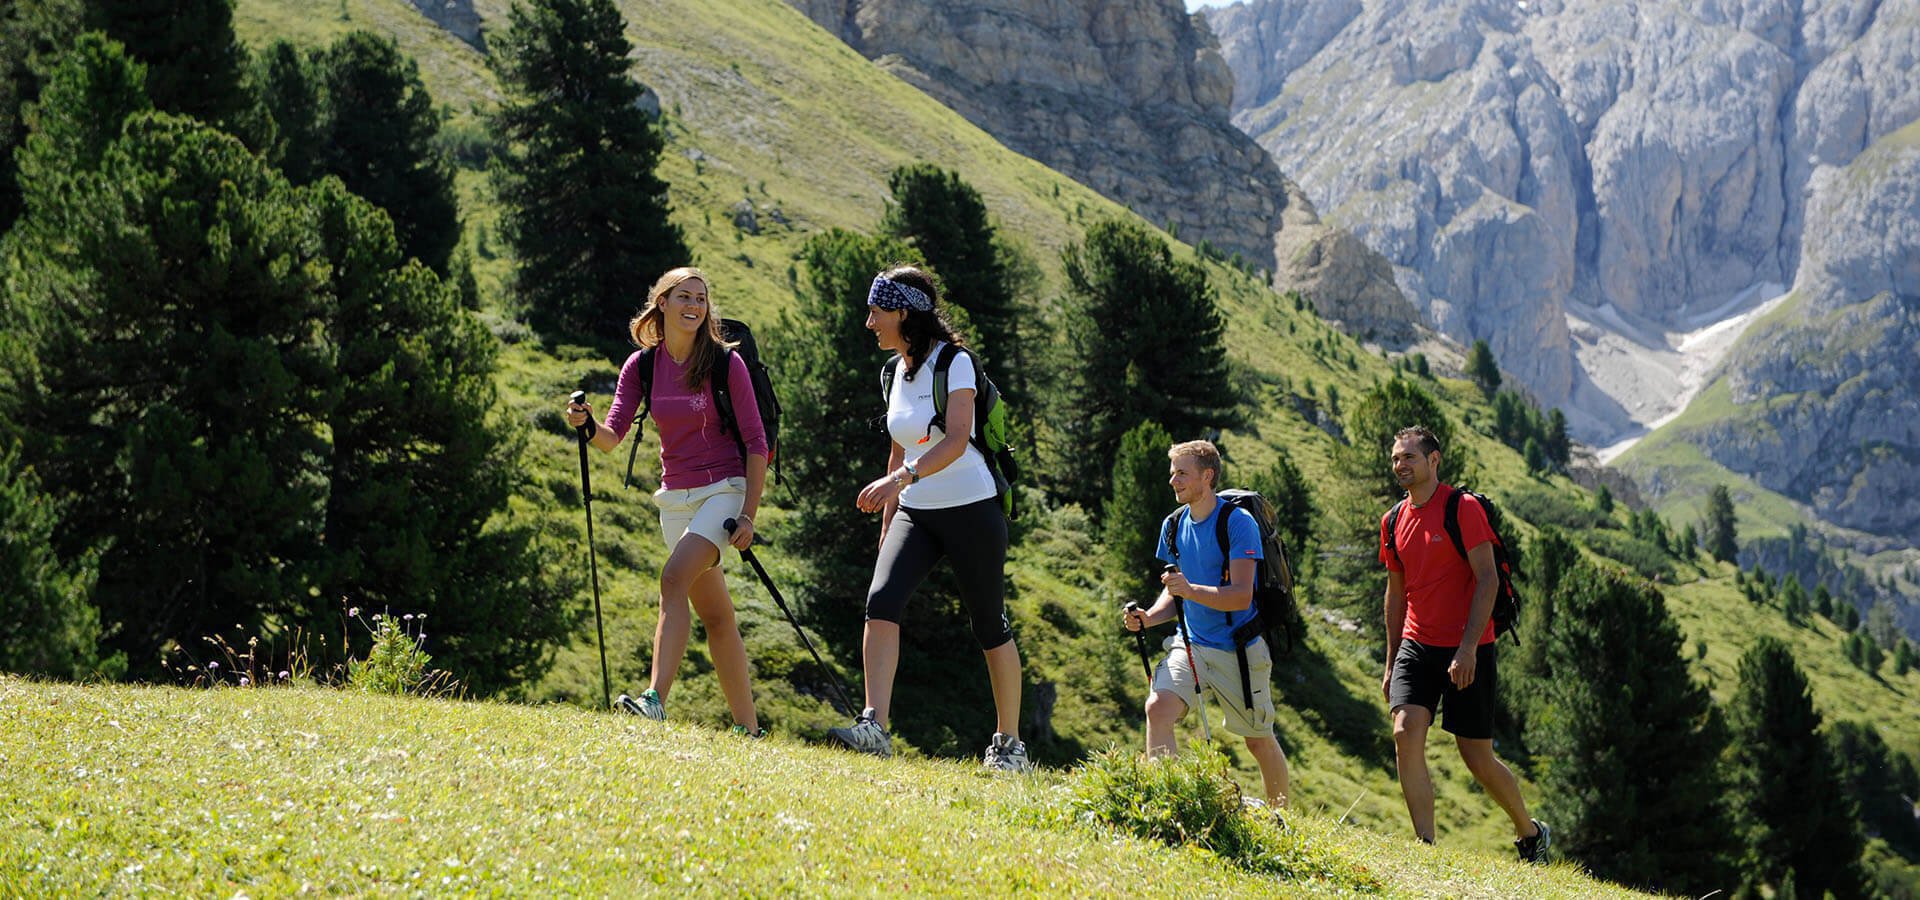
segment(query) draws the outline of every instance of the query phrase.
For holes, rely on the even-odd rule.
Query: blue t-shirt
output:
[[[1216,500],[1215,510],[1205,519],[1195,524],[1185,509],[1181,510],[1175,539],[1179,552],[1178,568],[1192,585],[1216,587],[1222,584],[1225,558],[1218,541],[1215,519],[1224,508],[1232,510],[1228,525],[1229,550],[1234,559],[1263,559],[1263,551],[1258,522],[1246,511]],[[1196,602],[1184,603],[1187,623],[1193,643],[1227,651],[1236,649],[1232,631],[1254,617],[1257,611],[1252,604],[1240,611],[1222,612]],[[1164,562],[1176,562],[1167,547],[1163,528],[1156,533],[1156,555]]]

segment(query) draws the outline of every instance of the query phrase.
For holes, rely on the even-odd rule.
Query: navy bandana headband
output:
[[[877,277],[873,280],[866,303],[882,310],[892,311],[902,309],[909,309],[926,312],[933,310],[933,300],[928,294],[912,286],[903,284],[881,277]]]

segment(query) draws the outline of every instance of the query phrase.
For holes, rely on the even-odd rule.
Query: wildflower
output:
[[[290,678],[290,674],[287,670],[283,670],[278,673],[278,678],[281,680],[287,680]]]
[[[423,621],[427,618],[427,614],[421,613],[416,615],[417,620]]]
[[[360,609],[357,607],[351,607],[348,611],[348,615],[352,617],[358,617],[360,614]]]
[[[246,687],[250,685],[250,679],[243,675],[239,680],[238,684],[242,687]]]
[[[210,670],[217,670],[220,665],[217,661],[210,661],[207,664],[207,668]]]
[[[405,614],[402,618],[407,621],[411,621],[415,618],[414,614]]]

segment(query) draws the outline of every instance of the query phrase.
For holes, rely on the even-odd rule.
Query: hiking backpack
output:
[[[776,466],[781,408],[773,388],[769,371],[762,360],[753,334],[745,323],[734,319],[721,319],[722,340],[737,345],[727,353],[740,356],[750,377],[768,446],[769,474],[777,476]],[[715,401],[716,412],[723,429],[733,437],[741,452],[743,464],[747,456],[746,446],[731,397],[729,381],[726,372],[731,363],[724,358],[718,368],[719,377],[709,377],[709,386]],[[652,396],[654,355],[658,345],[639,350],[638,370],[642,392],[642,407],[636,416],[636,423],[649,415]],[[639,443],[637,436],[630,449],[625,482],[630,486]]]
[[[967,356],[974,369],[977,388],[974,420],[969,442],[980,452],[994,480],[1003,511],[1010,519],[1014,514],[1012,482],[1019,478],[1019,466],[1011,445],[1011,412],[974,354],[968,351]],[[935,412],[929,424],[929,436],[934,427],[944,432],[949,369],[961,349],[949,342],[943,347],[933,363],[932,393]],[[896,354],[885,363],[881,372],[883,405],[888,401],[902,357]]]
[[[1244,648],[1256,637],[1265,637],[1270,647],[1276,646],[1275,635],[1284,635],[1285,641],[1283,655],[1292,653],[1297,612],[1292,567],[1277,528],[1277,519],[1272,504],[1259,492],[1243,489],[1229,489],[1215,494],[1222,507],[1215,516],[1216,539],[1223,555],[1221,583],[1228,584],[1230,563],[1229,520],[1233,509],[1241,509],[1251,514],[1259,529],[1263,557],[1257,562],[1252,604],[1256,615],[1233,631],[1240,670],[1242,691],[1248,708],[1252,709],[1250,672]],[[1177,528],[1180,516],[1188,510],[1183,506],[1167,516],[1163,524],[1163,538],[1170,557],[1178,564]]]
[[[1519,614],[1520,598],[1512,582],[1516,574],[1509,542],[1505,536],[1503,516],[1498,506],[1486,495],[1463,488],[1453,488],[1446,501],[1444,513],[1444,526],[1456,551],[1464,561],[1468,559],[1458,515],[1462,496],[1473,496],[1484,511],[1493,535],[1492,541],[1498,578],[1498,586],[1491,618],[1497,638],[1516,629]],[[1385,543],[1397,563],[1401,561],[1397,547],[1397,524],[1411,498],[1404,498],[1389,511],[1385,526]]]

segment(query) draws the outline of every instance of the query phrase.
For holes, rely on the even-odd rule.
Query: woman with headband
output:
[[[984,653],[996,709],[997,727],[983,756],[986,768],[1023,772],[1031,766],[1017,731],[1021,692],[1021,662],[1005,611],[1005,563],[1009,531],[995,479],[980,451],[970,443],[977,390],[977,362],[937,308],[938,290],[930,274],[913,266],[899,266],[880,273],[871,284],[867,322],[881,348],[895,352],[882,379],[887,404],[886,423],[892,441],[887,473],[861,490],[856,502],[861,511],[881,514],[881,541],[867,601],[862,650],[867,707],[850,727],[830,729],[830,736],[851,749],[885,757],[892,753],[889,719],[893,684],[900,657],[900,618],[910,596],[943,555],[952,562],[974,634]],[[944,428],[935,418],[933,363],[950,344],[955,350],[947,374]]]
[[[649,687],[636,698],[622,693],[617,704],[622,710],[654,720],[666,719],[665,704],[690,639],[689,600],[704,625],[715,673],[739,734],[762,736],[749,683],[748,659],[720,564],[724,547],[750,547],[770,453],[746,363],[723,338],[709,298],[706,274],[692,267],[680,267],[663,274],[649,290],[647,306],[630,323],[631,338],[640,348],[623,365],[605,423],[595,423],[590,445],[611,452],[627,435],[638,413],[652,417],[660,434],[661,484],[654,497],[663,538],[670,554],[660,576],[660,606]],[[722,422],[713,389],[714,380],[724,378],[738,422]],[[575,428],[593,421],[586,404],[569,404],[566,420]],[[736,519],[737,529],[729,535],[724,523]]]

